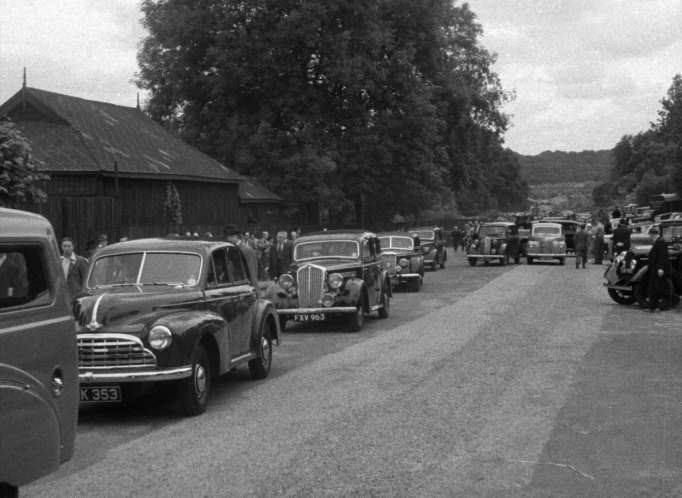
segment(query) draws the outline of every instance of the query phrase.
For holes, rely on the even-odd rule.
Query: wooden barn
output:
[[[71,236],[77,244],[77,252],[84,253],[86,241],[104,233],[112,243],[124,236],[135,238],[187,232],[203,234],[208,231],[219,237],[224,224],[234,223],[253,230],[274,229],[280,222],[282,200],[250,178],[246,178],[176,138],[138,109],[82,99],[25,86],[0,107],[0,117],[11,119],[30,143],[34,157],[43,162],[40,171],[49,174],[50,180],[43,187],[48,195],[48,202],[24,208],[44,215],[52,222],[58,236]]]

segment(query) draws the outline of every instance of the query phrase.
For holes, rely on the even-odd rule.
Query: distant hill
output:
[[[545,151],[538,155],[531,156],[517,154],[520,165],[521,177],[530,185],[571,183],[591,181],[602,183],[607,181],[612,163],[611,150],[603,150],[599,151],[566,152],[556,151]]]

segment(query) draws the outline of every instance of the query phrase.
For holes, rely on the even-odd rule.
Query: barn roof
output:
[[[28,87],[24,87],[0,107],[0,116],[9,116],[31,144],[34,155],[45,163],[44,171],[48,173],[75,173],[92,172],[123,177],[204,181],[228,183],[243,183],[246,179],[241,175],[178,139],[138,109],[73,97]]]
[[[281,198],[261,185],[254,179],[250,177],[245,177],[245,181],[239,185],[239,197],[241,201],[245,203],[254,202],[274,202],[278,203],[283,201]]]

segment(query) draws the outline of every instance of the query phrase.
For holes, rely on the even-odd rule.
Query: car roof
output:
[[[375,233],[364,230],[328,230],[326,231],[314,232],[299,236],[293,243],[307,242],[319,240],[361,240],[367,237],[376,237]]]
[[[412,227],[407,229],[408,232],[412,231],[429,230],[442,230],[442,227],[438,226],[423,226],[421,227]]]
[[[380,237],[394,236],[401,237],[406,237],[414,239],[418,235],[408,232],[395,231],[393,232],[381,232],[377,233],[377,236]]]
[[[498,221],[494,221],[492,222],[485,222],[480,225],[483,226],[505,226],[503,227],[512,226],[516,226],[516,224],[512,222]]]
[[[51,224],[46,218],[40,215],[24,211],[5,208],[0,208],[0,236],[10,238],[33,236],[55,236]]]
[[[546,226],[550,226],[558,228],[562,228],[563,224],[552,221],[548,221],[546,222],[542,221],[538,221],[538,222],[533,223],[533,226],[541,226],[539,225]]]
[[[204,240],[188,238],[181,238],[170,237],[166,238],[153,238],[139,239],[111,244],[97,251],[97,257],[125,252],[150,251],[165,251],[188,252],[208,253],[219,247],[230,246],[234,246],[234,244],[225,241],[211,240]]]

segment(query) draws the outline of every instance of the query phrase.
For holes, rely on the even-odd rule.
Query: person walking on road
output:
[[[580,266],[580,263],[582,263],[582,269],[586,268],[588,246],[589,244],[589,237],[588,233],[585,229],[585,225],[580,225],[573,239],[574,243],[575,255],[575,267],[577,270]]]
[[[61,243],[63,254],[61,257],[62,266],[71,300],[75,299],[82,290],[85,285],[87,276],[88,262],[85,258],[77,255],[74,251],[75,247],[73,241],[70,237],[64,237]]]
[[[605,232],[604,225],[600,222],[598,218],[595,218],[593,226],[594,242],[593,248],[594,256],[594,264],[598,265],[602,264],[604,253],[604,236]]]

